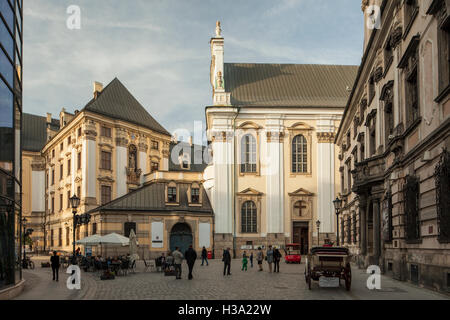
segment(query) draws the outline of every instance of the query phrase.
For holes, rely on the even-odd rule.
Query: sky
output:
[[[212,104],[212,92],[209,80],[210,58],[209,40],[214,35],[216,21],[220,19],[225,40],[225,62],[260,63],[329,64],[357,65],[361,62],[363,41],[363,17],[359,1],[349,0],[128,0],[33,0],[24,2],[24,66],[23,70],[24,90],[23,96],[24,112],[43,115],[50,111],[56,119],[63,107],[69,112],[82,109],[92,97],[93,82],[98,81],[106,85],[117,76],[154,118],[170,132],[182,129],[193,131],[195,121],[205,122],[205,107]],[[69,29],[66,23],[70,15],[66,11],[71,4],[80,7],[80,29]]]

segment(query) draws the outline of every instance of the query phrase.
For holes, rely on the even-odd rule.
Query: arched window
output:
[[[256,139],[250,134],[243,136],[241,143],[241,173],[256,173],[257,168],[256,163],[257,163],[256,154]]]
[[[308,151],[307,142],[306,138],[302,135],[297,135],[299,136],[294,137],[292,144],[292,169],[293,173],[308,173]]]
[[[244,233],[257,233],[257,209],[255,203],[252,201],[247,201],[242,205],[241,220],[241,227],[242,225],[241,232]]]

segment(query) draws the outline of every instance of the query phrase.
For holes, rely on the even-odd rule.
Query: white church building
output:
[[[236,254],[270,245],[281,246],[291,243],[299,243],[302,253],[326,238],[335,239],[336,219],[333,201],[340,190],[340,180],[338,152],[334,140],[349,94],[357,73],[357,66],[286,64],[268,64],[224,63],[224,52],[225,40],[218,21],[215,35],[211,40],[211,69],[210,73],[213,96],[212,106],[206,107],[207,134],[213,157],[204,174],[204,185],[215,213],[214,230],[214,249],[217,256],[225,248],[232,248]]]

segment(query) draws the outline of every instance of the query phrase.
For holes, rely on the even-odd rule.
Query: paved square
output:
[[[364,270],[353,268],[353,286],[351,292],[347,292],[344,287],[338,288],[320,288],[317,283],[313,283],[313,290],[308,290],[304,278],[304,264],[298,265],[289,265],[282,263],[280,274],[270,274],[266,263],[264,272],[258,272],[257,267],[251,268],[246,272],[241,271],[240,261],[235,259],[232,263],[232,276],[223,277],[223,263],[219,260],[210,261],[210,265],[202,267],[200,261],[196,263],[194,271],[194,281],[187,280],[187,266],[183,263],[183,280],[177,280],[173,277],[166,277],[160,273],[144,272],[143,261],[138,264],[137,273],[107,281],[100,281],[99,274],[82,272],[82,289],[78,291],[71,291],[66,288],[66,280],[68,276],[61,269],[59,282],[52,282],[51,269],[42,269],[39,262],[35,270],[25,270],[24,275],[27,282],[25,290],[17,299],[38,300],[56,299],[61,300],[198,300],[345,300],[376,300],[380,299],[399,300],[442,300],[450,297],[443,295],[402,282],[395,281],[387,277],[382,276],[382,291],[371,291],[366,288],[367,275]]]

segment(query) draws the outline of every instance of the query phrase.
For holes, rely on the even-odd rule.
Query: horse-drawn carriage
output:
[[[333,247],[317,247],[311,249],[311,253],[307,256],[305,270],[305,279],[311,291],[311,286],[312,280],[319,281],[321,286],[326,287],[335,287],[340,286],[342,280],[344,280],[347,291],[350,291],[351,287],[351,271],[349,250],[347,248]]]

